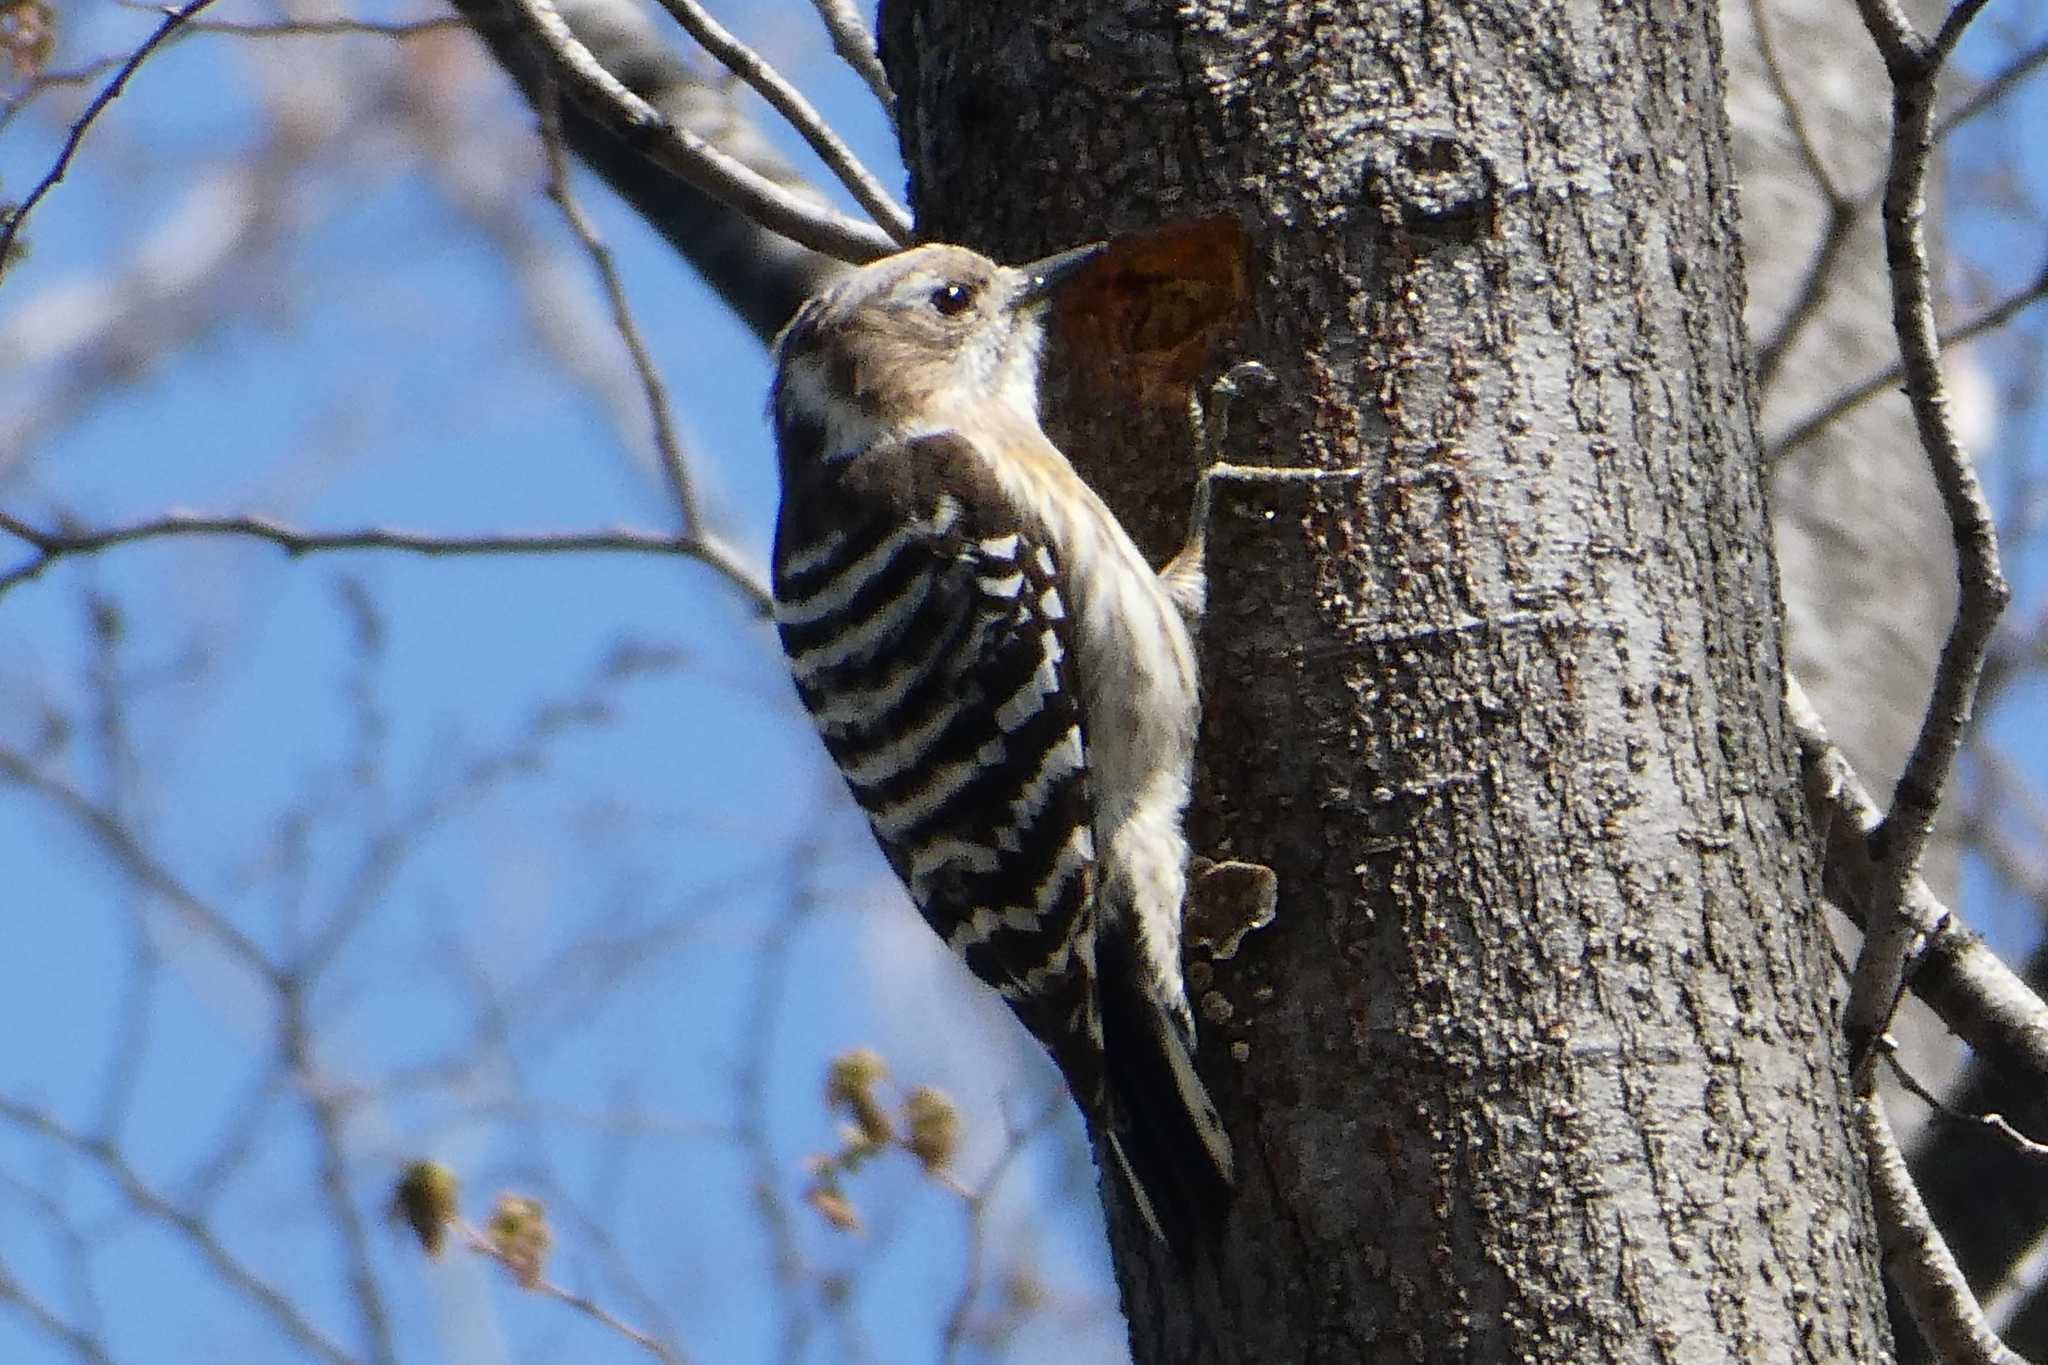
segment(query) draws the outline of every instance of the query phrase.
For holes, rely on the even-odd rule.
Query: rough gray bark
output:
[[[1776,600],[1740,314],[1740,261],[1711,9],[1661,21],[1592,8],[1188,4],[1170,16],[1142,0],[1046,3],[1026,15],[965,0],[889,0],[881,14],[920,224],[1008,259],[1197,211],[1237,213],[1251,229],[1257,290],[1241,348],[1279,373],[1281,389],[1238,416],[1234,459],[1360,469],[1349,483],[1256,489],[1221,510],[1214,546],[1199,841],[1274,864],[1282,879],[1281,921],[1216,970],[1204,1058],[1241,1152],[1244,1183],[1216,1258],[1176,1275],[1121,1210],[1111,1228],[1137,1360],[1879,1361],[1890,1354],[1870,1228],[1848,1128],[1815,878],[1781,708]],[[1077,394],[1062,405],[1069,451],[1156,550],[1170,542],[1190,472],[1179,422]]]

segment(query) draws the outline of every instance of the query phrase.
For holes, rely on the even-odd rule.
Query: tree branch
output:
[[[773,604],[767,587],[718,541],[698,535],[667,535],[623,529],[576,532],[450,536],[375,527],[335,532],[311,532],[257,516],[210,516],[174,513],[124,526],[95,530],[52,532],[40,530],[10,514],[0,510],[0,529],[29,544],[35,552],[26,563],[0,575],[0,597],[19,584],[37,577],[58,560],[143,541],[187,536],[231,536],[265,541],[293,555],[337,551],[395,551],[433,557],[458,555],[617,552],[680,555],[706,564],[740,592],[757,612],[766,616]]]
[[[582,108],[638,153],[765,227],[819,251],[858,264],[893,253],[899,245],[882,229],[843,215],[809,195],[796,192],[765,177],[688,128],[670,120],[606,69],[564,20],[552,0],[504,0],[521,19],[527,36],[545,50],[556,77]]]
[[[831,36],[836,53],[861,77],[888,116],[893,128],[896,116],[896,95],[880,60],[875,39],[852,0],[811,0]]]
[[[1885,1270],[1896,1284],[1923,1336],[1945,1365],[2028,1365],[2023,1359],[2005,1347],[1990,1328],[1911,1179],[1878,1097],[1868,1092],[1855,1100],[1855,1119],[1864,1147]]]
[[[185,4],[169,12],[158,26],[119,67],[113,79],[96,95],[72,126],[55,163],[17,207],[0,213],[0,269],[4,269],[13,251],[22,223],[39,202],[65,177],[85,135],[107,106],[119,95],[145,60],[186,22],[212,4],[214,0],[188,0]]]
[[[716,22],[695,0],[660,0],[664,8],[700,44],[722,64],[758,92],[798,133],[875,221],[901,246],[913,241],[913,223],[908,211],[894,200],[804,96],[757,53]]]
[[[1851,411],[1898,384],[1907,372],[1903,363],[1893,365],[1850,388],[1798,423],[1772,444],[1765,454],[1766,468],[1773,468],[1820,435],[1823,431]],[[1944,350],[2005,326],[2021,313],[2048,296],[2048,264],[2031,281],[1969,321],[1941,333],[1938,344]]]
[[[625,346],[645,398],[658,458],[683,527],[694,533],[702,528],[700,509],[670,410],[666,388],[634,317],[615,260],[571,191],[563,148],[559,101],[552,100],[541,103],[541,135],[548,171],[547,191],[595,268],[612,315],[614,326]]]
[[[2048,1006],[1916,877],[1901,908],[1922,945],[1908,977],[1912,988],[1960,1038],[2023,1087],[2037,1092],[2048,1087]],[[1882,816],[1843,753],[1829,739],[1821,720],[1796,679],[1787,679],[1786,710],[1798,737],[1807,801],[1816,827],[1822,832],[1825,894],[1861,928],[1867,924],[1881,872],[1868,838],[1881,824]]]
[[[1789,351],[1818,313],[1854,228],[1863,213],[1881,200],[1886,186],[1883,179],[1850,198],[1828,172],[1772,44],[1761,0],[1751,0],[1751,16],[1765,73],[1785,111],[1787,122],[1803,163],[1819,188],[1828,210],[1828,221],[1811,263],[1773,335],[1757,345],[1758,385],[1769,389]],[[2041,44],[2016,58],[1935,123],[1932,136],[1937,144],[1997,103],[2026,77],[2048,61],[2048,43]],[[1817,435],[1821,429],[1897,381],[1903,371],[1896,367],[1843,394],[1774,445],[1766,456],[1767,467]],[[1991,315],[1943,337],[1944,347],[2004,323],[2018,308],[1994,319]],[[2021,305],[2040,297],[2038,287],[2027,295]]]
[[[763,342],[770,340],[804,300],[845,267],[843,261],[793,242],[657,166],[603,120],[567,101],[559,111],[564,142],[677,250]],[[635,0],[557,0],[557,9],[607,70],[677,126],[687,128],[793,193],[806,193],[806,182],[775,151],[724,91],[676,57]],[[535,109],[556,98],[550,64],[530,39],[525,22],[511,0],[452,0]]]
[[[72,787],[47,774],[22,755],[8,748],[0,748],[0,780],[28,787],[40,793],[82,825],[138,887],[165,900],[184,923],[217,946],[266,987],[276,988],[280,973],[259,944],[212,907],[191,892],[143,846],[117,816]]]
[[[1884,57],[1893,82],[1893,133],[1883,212],[1893,303],[1906,391],[1952,530],[1957,556],[1958,602],[1917,738],[1893,793],[1891,807],[1875,834],[1881,865],[1845,1012],[1845,1031],[1866,1085],[1874,1085],[1874,1044],[1888,1025],[1901,990],[1907,959],[1919,936],[1903,906],[1919,880],[1919,866],[1968,725],[1992,630],[2011,593],[2000,570],[1995,523],[1973,467],[1951,421],[1940,364],[1941,345],[1934,318],[1932,273],[1923,225],[1925,181],[1932,152],[1935,85],[1942,63],[1983,0],[1964,0],[1951,11],[1936,40],[1928,45],[1912,30],[1894,0],[1859,0],[1866,26]]]
[[[222,1282],[262,1310],[281,1332],[309,1355],[332,1365],[358,1365],[351,1356],[328,1338],[281,1293],[234,1257],[205,1223],[148,1185],[134,1168],[111,1144],[76,1133],[48,1114],[0,1094],[0,1119],[92,1162],[134,1207],[177,1232],[212,1268]]]

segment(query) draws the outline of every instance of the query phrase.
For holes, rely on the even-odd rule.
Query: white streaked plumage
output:
[[[1194,647],[1182,602],[1200,602],[1199,559],[1176,560],[1170,584],[1153,571],[1114,516],[1046,437],[1037,419],[1041,300],[1079,254],[1012,271],[955,246],[919,247],[854,271],[803,307],[779,340],[775,413],[785,491],[777,535],[778,622],[805,700],[882,843],[932,927],[1014,1006],[1053,1054],[1145,1221],[1178,1246],[1219,1217],[1231,1185],[1231,1146],[1197,1073],[1179,952],[1188,849],[1180,822],[1188,800],[1199,709]],[[905,586],[889,593],[862,593],[883,574]]]

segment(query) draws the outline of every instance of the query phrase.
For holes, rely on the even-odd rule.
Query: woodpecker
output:
[[[1155,573],[1118,521],[1041,429],[1037,412],[1043,311],[1053,293],[1101,252],[1097,244],[1010,269],[957,245],[923,245],[852,271],[806,303],[777,339],[772,409],[783,485],[772,566],[776,621],[799,693],[891,865],[930,926],[1000,995],[1055,1059],[1093,1134],[1153,1233],[1182,1253],[1219,1223],[1233,1184],[1231,1144],[1194,1065],[1195,1033],[1183,982],[1179,941],[1189,853],[1182,827],[1198,725],[1198,680],[1190,629],[1203,600],[1199,523],[1180,557]]]

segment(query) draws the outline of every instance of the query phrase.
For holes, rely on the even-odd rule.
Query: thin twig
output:
[[[1950,1251],[1935,1226],[1915,1186],[1877,1095],[1865,1092],[1854,1099],[1855,1120],[1864,1147],[1884,1266],[1928,1344],[1945,1365],[2027,1365],[2022,1359],[2003,1345],[1986,1321]]]
[[[264,541],[294,555],[339,551],[392,551],[431,556],[613,552],[678,555],[703,562],[740,591],[754,609],[765,615],[773,608],[767,588],[720,542],[700,535],[669,535],[623,529],[553,533],[450,536],[377,527],[335,532],[311,532],[257,516],[207,516],[175,513],[119,527],[63,532],[45,532],[1,510],[0,529],[29,544],[35,552],[27,563],[0,575],[0,597],[17,584],[37,577],[57,560],[147,540],[196,536],[234,536]]]
[[[2048,1087],[2048,1005],[1916,878],[1903,907],[1925,944],[1909,976],[1913,988],[1952,1031],[1993,1066],[2002,1070],[2020,1093],[2036,1093]],[[1819,716],[1796,679],[1787,678],[1786,709],[1798,739],[1806,800],[1815,826],[1823,833],[1824,892],[1860,927],[1867,924],[1879,871],[1869,838],[1883,818],[1847,759],[1829,738]]]
[[[293,37],[324,37],[358,35],[407,39],[437,32],[468,30],[468,24],[456,15],[441,15],[412,20],[395,21],[349,18],[266,21],[194,20],[185,24],[188,31],[259,39]],[[172,6],[128,6],[167,15],[174,12]]]
[[[761,225],[813,249],[858,265],[894,253],[900,244],[873,223],[863,223],[771,181],[701,137],[669,120],[605,69],[548,0],[506,0],[551,59],[558,79],[582,108],[634,150]]]
[[[1785,313],[1774,333],[1757,347],[1757,379],[1760,389],[1770,388],[1788,354],[1807,327],[1819,314],[1858,217],[1858,205],[1829,196],[1827,224],[1791,306]],[[1782,449],[1766,455],[1766,468]]]
[[[696,0],[659,0],[671,16],[718,61],[759,93],[800,135],[871,217],[900,245],[909,245],[915,233],[911,218],[802,94],[764,59],[713,19]]]
[[[1751,20],[1766,78],[1783,109],[1802,161],[1830,204],[1846,202],[1846,198],[1829,171],[1807,124],[1802,107],[1791,88],[1789,80],[1778,58],[1763,0],[1748,0]]]
[[[951,1186],[963,1200],[968,1221],[968,1251],[961,1283],[943,1329],[941,1365],[954,1361],[968,1341],[974,1304],[984,1287],[987,1268],[988,1208],[1004,1177],[1031,1141],[1058,1113],[1065,1097],[1057,1094],[1052,1103],[1043,1107],[1029,1123],[1019,1127],[1004,1114],[1005,1144],[994,1163],[976,1187],[969,1189],[956,1183]]]
[[[20,90],[0,103],[0,133],[4,131],[17,116],[40,96],[50,90],[89,82],[120,65],[126,58],[118,54],[97,59],[78,67],[59,72],[47,72],[33,78]]]
[[[1768,42],[1760,0],[1750,0],[1767,73],[1777,89],[1803,159],[1821,188],[1829,220],[1812,262],[1774,334],[1757,347],[1758,383],[1768,389],[1792,346],[1819,313],[1842,252],[1862,214],[1882,201],[1886,183],[1884,176],[1852,198],[1845,196],[1826,172]],[[1933,139],[1937,144],[1991,108],[2035,70],[2048,63],[2048,41],[2019,56],[1934,124]],[[1767,468],[1808,442],[1850,410],[1896,383],[1903,371],[1896,366],[1842,394],[1773,445],[1766,455]],[[2019,297],[1971,323],[1942,336],[1945,347],[1999,326],[2048,290],[2048,272]]]
[[[2043,1228],[2031,1243],[2006,1269],[1997,1283],[1983,1295],[1981,1302],[1986,1323],[1993,1331],[2004,1332],[2023,1309],[2037,1298],[2048,1278],[2048,1228]]]
[[[187,0],[186,4],[168,12],[160,24],[121,65],[112,80],[97,94],[74,123],[54,164],[18,206],[0,213],[0,267],[9,259],[21,227],[31,210],[64,178],[86,133],[104,110],[120,94],[142,63],[186,22],[212,4],[215,0]]]
[[[1893,307],[1908,400],[1952,529],[1957,559],[1958,605],[1940,656],[1923,722],[1876,837],[1881,849],[1881,869],[1843,1020],[1852,1055],[1866,1074],[1862,1085],[1873,1086],[1871,1045],[1888,1027],[1918,935],[1903,907],[1912,889],[1957,755],[1962,745],[1992,631],[2011,593],[1999,567],[1995,521],[1950,415],[1940,363],[1941,345],[1934,315],[1932,271],[1923,224],[1925,182],[1932,153],[1935,83],[1943,61],[1983,0],[1961,0],[1931,45],[1921,41],[1893,0],[1859,0],[1865,23],[1883,56],[1893,83],[1893,128],[1883,212]]]
[[[558,99],[543,97],[539,102],[542,141],[547,165],[547,195],[557,206],[597,272],[616,328],[627,350],[647,405],[652,434],[664,475],[684,528],[692,533],[701,529],[700,509],[672,416],[666,389],[630,307],[615,259],[572,193],[562,137]]]
[[[253,22],[189,19],[182,25],[184,35],[213,34],[260,39],[311,36],[371,35],[403,40],[436,32],[462,30],[470,27],[462,17],[449,15],[406,21],[383,21],[355,19]],[[118,55],[95,60],[75,69],[38,75],[16,94],[0,102],[0,133],[24,109],[47,90],[87,82],[127,60]],[[168,15],[175,11],[169,6],[129,5],[140,11]]]
[[[1935,133],[1937,139],[1942,139],[1998,102],[2028,76],[2048,62],[2048,41],[2043,41],[2014,59],[2004,68],[1977,87],[1960,103],[1937,121]]]
[[[29,1293],[0,1265],[0,1304],[10,1304],[45,1335],[60,1343],[87,1365],[114,1365],[113,1359],[98,1338],[64,1321],[51,1307]]]
[[[860,76],[888,117],[893,129],[896,125],[896,95],[880,60],[875,40],[856,6],[849,0],[811,0],[831,37],[835,51]]]
[[[92,1162],[137,1210],[175,1231],[213,1270],[219,1280],[262,1310],[280,1331],[306,1353],[332,1365],[357,1365],[353,1357],[328,1338],[285,1295],[236,1259],[205,1222],[171,1201],[147,1183],[131,1163],[110,1144],[78,1134],[47,1113],[0,1094],[0,1119]]]
[[[369,1228],[358,1210],[349,1186],[346,1153],[347,1103],[326,1088],[316,1070],[313,1041],[306,1013],[306,995],[315,983],[312,977],[291,977],[280,983],[278,1006],[278,1046],[293,1083],[304,1097],[314,1141],[320,1196],[333,1223],[370,1362],[374,1365],[397,1365],[398,1359],[390,1317],[374,1268]]]
[[[507,1258],[483,1232],[463,1220],[455,1220],[453,1227],[470,1250],[502,1264],[520,1278],[521,1286],[530,1291],[553,1299],[582,1313],[646,1351],[666,1365],[684,1365],[685,1358],[655,1337],[626,1323],[588,1297],[565,1288],[541,1276],[528,1274],[514,1260]]]
[[[1966,29],[1988,3],[1988,0],[1960,0],[1947,15],[1927,55],[1927,82],[1931,87],[1935,75],[1959,43]]]
[[[819,851],[808,837],[791,849],[789,889],[781,914],[768,926],[747,1003],[741,1037],[746,1038],[734,1075],[737,1141],[747,1158],[755,1208],[761,1219],[781,1300],[782,1321],[777,1359],[800,1360],[811,1337],[811,1323],[802,1288],[809,1276],[803,1250],[782,1190],[783,1175],[768,1137],[768,1075],[781,1024],[786,1020],[796,938],[819,906],[807,879]]]
[[[1787,353],[1819,311],[1857,216],[1857,206],[1847,198],[1826,165],[1806,120],[1803,109],[1778,58],[1763,0],[1749,0],[1751,19],[1764,72],[1777,97],[1805,167],[1816,184],[1828,209],[1825,230],[1792,304],[1783,317],[1773,336],[1758,346],[1756,354],[1757,381],[1760,389],[1769,389]]]
[[[1765,456],[1766,466],[1772,469],[1854,409],[1898,384],[1905,374],[1904,363],[1897,363],[1842,392],[1820,409],[1799,422],[1771,445]],[[2005,326],[2021,313],[2048,296],[2048,264],[2032,280],[1974,318],[1939,334],[1939,346],[1947,350]]]
[[[187,889],[163,864],[147,851],[119,817],[10,748],[0,747],[0,782],[9,782],[34,789],[84,828],[140,888],[167,902],[183,922],[213,942],[265,986],[275,987],[279,974],[260,945],[214,908]]]
[[[1934,1094],[1905,1068],[1890,1045],[1884,1048],[1886,1060],[1895,1079],[1901,1086],[1944,1119],[1987,1130],[1995,1135],[2017,1154],[2031,1161],[2048,1162],[2048,1145],[2029,1138],[1997,1112],[1971,1113],[1953,1107]]]

